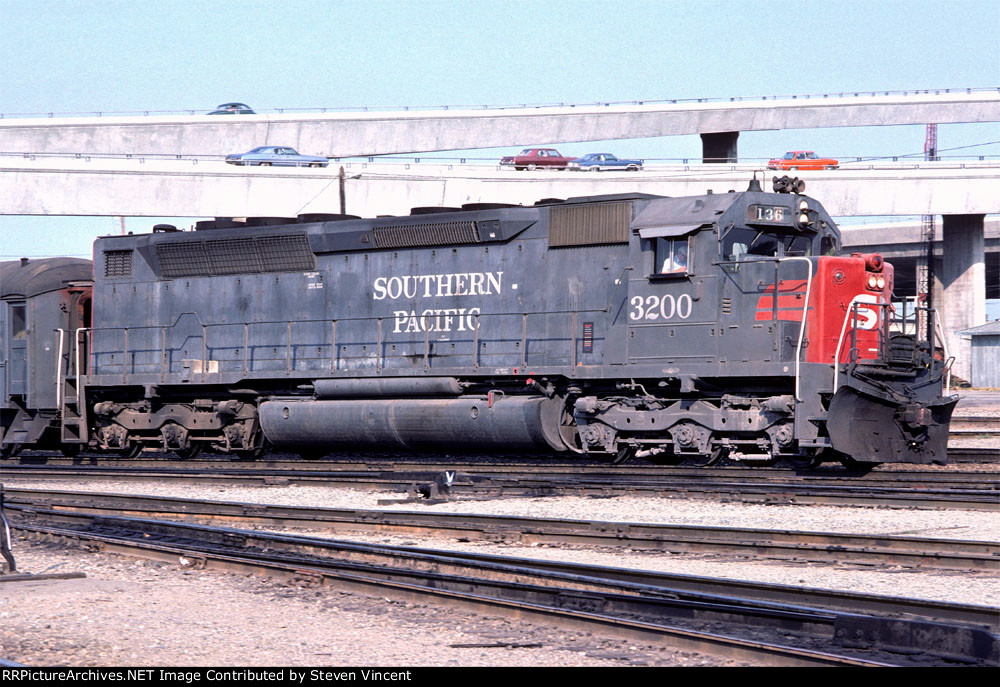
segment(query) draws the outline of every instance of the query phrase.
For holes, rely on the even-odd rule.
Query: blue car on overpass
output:
[[[569,169],[573,170],[586,171],[618,170],[637,171],[641,170],[643,166],[642,160],[624,159],[620,159],[611,154],[603,153],[592,153],[576,159],[569,164]]]
[[[315,156],[299,154],[295,149],[284,146],[261,146],[244,153],[227,155],[225,161],[229,164],[251,166],[293,166],[326,167],[329,161],[326,157]]]

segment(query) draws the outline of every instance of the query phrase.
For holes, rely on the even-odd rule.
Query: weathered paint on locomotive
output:
[[[396,217],[234,227],[104,238],[96,242],[95,325],[90,341],[92,369],[86,378],[99,446],[124,449],[135,440],[180,450],[205,442],[227,451],[259,448],[263,433],[281,445],[331,446],[356,441],[351,417],[370,418],[372,444],[426,445],[425,427],[403,438],[396,431],[392,408],[401,408],[410,428],[421,409],[445,408],[435,442],[460,444],[466,432],[502,450],[518,431],[507,419],[482,427],[503,412],[472,416],[471,408],[544,397],[562,408],[557,425],[523,438],[532,447],[556,435],[568,450],[674,457],[731,455],[751,460],[810,455],[836,446],[829,414],[830,397],[850,398],[838,419],[873,401],[908,414],[892,421],[911,448],[883,452],[892,460],[944,460],[925,435],[948,425],[940,392],[943,367],[921,359],[914,341],[909,360],[887,358],[885,306],[891,293],[891,269],[881,267],[882,286],[865,290],[873,266],[865,257],[835,257],[840,232],[818,202],[798,194],[754,190],[676,199],[638,194],[553,201],[533,207],[486,206]],[[390,392],[378,381],[390,378],[418,388],[423,379],[454,378],[463,390],[457,399],[393,402],[420,395]],[[322,400],[323,380],[350,380],[355,400]],[[908,392],[896,379],[904,378],[921,390]],[[846,367],[832,365],[838,347]],[[255,413],[267,404],[266,419]]]

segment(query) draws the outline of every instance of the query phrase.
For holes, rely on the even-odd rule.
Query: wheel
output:
[[[314,168],[318,168],[323,167],[323,165],[319,163],[312,163],[308,166]]]
[[[537,167],[535,167],[537,166],[533,163],[527,165],[527,170],[530,171],[535,171]]]
[[[0,448],[0,457],[5,458],[12,458],[16,456],[21,452],[23,445],[19,444],[7,444]]]
[[[627,171],[639,171],[639,169],[638,167],[633,165],[634,166],[629,166],[627,169]]]
[[[68,444],[64,443],[60,445],[60,451],[64,457],[73,458],[77,456],[82,451],[83,445],[81,444]]]
[[[824,462],[822,456],[802,456],[800,457],[790,457],[785,459],[790,466],[796,470],[812,470],[817,468]]]
[[[242,449],[233,451],[233,453],[238,459],[253,461],[258,460],[264,456],[267,451],[265,446],[261,446],[251,449]]]
[[[613,465],[623,464],[634,457],[637,451],[637,447],[628,445],[619,446],[616,456],[612,461]]]
[[[595,172],[601,172],[602,170],[603,169],[599,166],[596,166],[591,168],[591,170]]]
[[[836,167],[831,165],[829,165],[824,167],[825,170],[831,170],[836,169]]]
[[[259,163],[259,166],[268,166],[268,167],[272,166],[272,163],[268,162],[263,162]]]
[[[687,464],[702,467],[709,467],[718,463],[729,454],[729,449],[725,447],[717,447],[711,450],[709,454],[697,454],[685,456]]]
[[[789,171],[797,171],[798,169],[799,168],[794,166],[792,167],[788,167]]]
[[[522,171],[526,168],[523,166],[516,166],[513,168],[517,171]]]
[[[143,447],[141,443],[132,441],[128,441],[125,445],[117,450],[118,455],[123,458],[131,459],[139,456],[142,451]]]
[[[254,448],[233,450],[232,452],[239,460],[257,460],[264,456],[269,451],[272,446],[263,435],[259,428],[251,441],[251,445],[257,444]]]
[[[191,442],[187,448],[175,450],[174,452],[181,460],[190,460],[198,456],[202,452],[204,445],[200,442]]]
[[[881,464],[876,462],[859,461],[845,454],[839,454],[838,457],[839,462],[847,469],[854,472],[867,473]]]

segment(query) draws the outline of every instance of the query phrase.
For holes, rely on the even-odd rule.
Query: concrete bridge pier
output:
[[[943,291],[940,300],[935,301],[946,340],[949,354],[955,358],[953,373],[965,380],[971,379],[971,341],[956,336],[956,332],[985,323],[985,298],[986,294],[984,214],[970,214],[966,215],[943,215],[942,250],[941,268],[938,274]]]
[[[736,163],[738,159],[737,147],[738,131],[730,132],[704,133],[700,134],[703,146],[703,163]]]

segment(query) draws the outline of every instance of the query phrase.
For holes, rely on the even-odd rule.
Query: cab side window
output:
[[[683,275],[689,272],[689,247],[687,238],[655,238],[655,274],[672,274]]]

